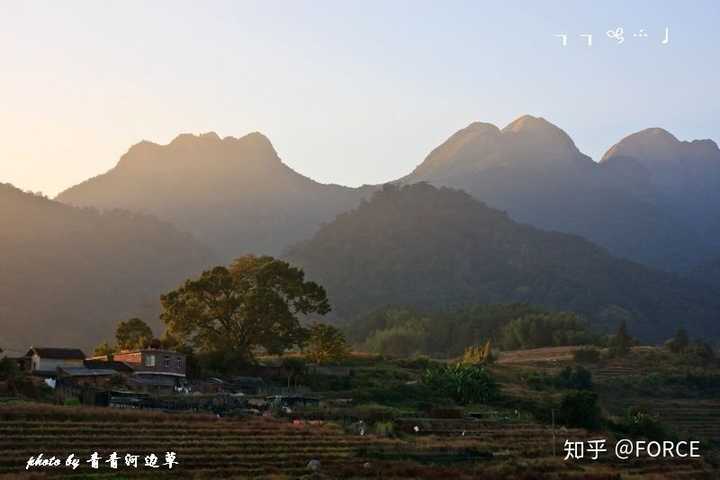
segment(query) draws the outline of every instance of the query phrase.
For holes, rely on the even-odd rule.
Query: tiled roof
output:
[[[82,350],[75,348],[54,348],[36,347],[32,347],[25,356],[31,356],[36,354],[42,358],[53,359],[75,359],[84,360],[86,357]]]

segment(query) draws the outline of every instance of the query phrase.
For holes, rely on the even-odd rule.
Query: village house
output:
[[[82,368],[84,365],[85,355],[82,350],[73,348],[51,348],[31,347],[24,357],[26,361],[20,363],[34,375],[55,378],[58,368]]]
[[[167,350],[149,348],[132,351],[122,352],[114,354],[111,362],[105,357],[106,362],[126,365],[132,369],[133,373],[127,380],[129,385],[135,390],[149,393],[162,394],[174,393],[186,383],[186,356],[178,352]],[[95,357],[92,361],[103,360]]]
[[[185,377],[186,365],[185,366],[186,356],[183,354],[175,351],[156,349],[142,349],[140,350],[116,353],[112,357],[112,362],[121,362],[131,366],[136,374],[153,375],[151,374],[170,376]]]

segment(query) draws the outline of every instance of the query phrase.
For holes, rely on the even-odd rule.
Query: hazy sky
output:
[[[542,116],[568,131],[582,151],[596,158],[624,135],[651,126],[665,127],[681,139],[720,138],[720,2],[559,2],[489,2],[353,1],[220,2],[142,1],[0,1],[0,181],[51,195],[111,168],[130,146],[144,139],[166,144],[179,133],[215,131],[222,136],[239,136],[257,130],[268,135],[286,164],[319,181],[353,185],[382,182],[409,173],[432,148],[475,119],[502,125],[525,113]],[[623,45],[605,35],[607,30],[625,28]],[[584,46],[583,33],[593,33],[593,47]],[[666,26],[670,28],[670,44],[660,44]],[[567,48],[553,34],[568,33]],[[632,36],[645,28],[648,38]]]

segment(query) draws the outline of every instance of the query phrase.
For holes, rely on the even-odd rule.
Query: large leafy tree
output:
[[[116,338],[117,344],[120,349],[126,350],[144,348],[149,344],[153,337],[152,329],[142,320],[138,318],[132,318],[128,320],[120,322],[116,330]]]
[[[270,353],[279,353],[304,341],[307,332],[299,324],[298,315],[326,314],[330,309],[325,290],[318,284],[305,280],[303,271],[283,261],[267,256],[246,255],[238,259],[229,267],[219,266],[204,272],[199,278],[187,280],[181,287],[160,297],[163,308],[161,317],[167,326],[169,333],[182,343],[206,352],[232,351],[251,361],[255,347],[261,347]]]

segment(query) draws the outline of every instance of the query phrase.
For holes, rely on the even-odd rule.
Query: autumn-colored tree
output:
[[[229,267],[218,266],[201,274],[199,278],[187,280],[181,287],[162,296],[161,301],[163,308],[161,318],[167,326],[168,332],[182,344],[190,346],[201,352],[214,352],[223,351],[234,352],[249,361],[254,360],[254,350],[259,347],[272,354],[280,353],[295,345],[302,344],[307,334],[299,322],[298,315],[316,314],[325,315],[330,309],[325,290],[318,284],[305,280],[303,271],[286,262],[267,256],[246,255],[238,259]]]
[[[466,349],[463,355],[462,363],[475,365],[479,364],[490,363],[493,361],[491,340],[489,338],[483,345],[471,346]]]
[[[350,351],[349,345],[341,331],[330,325],[319,323],[315,323],[310,327],[308,338],[304,352],[307,359],[314,363],[321,364],[341,361],[349,355]]]

